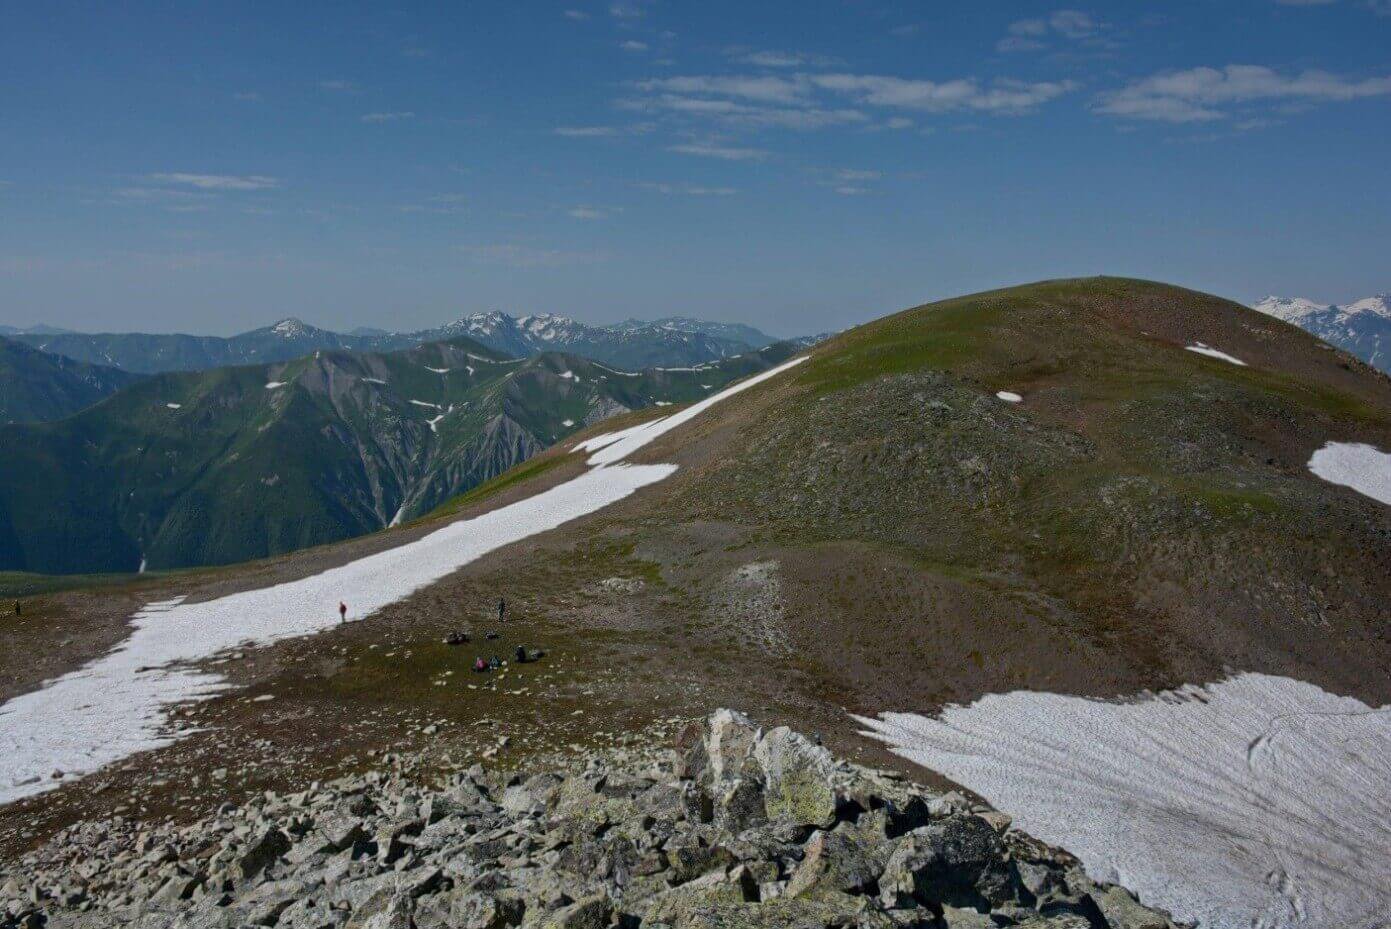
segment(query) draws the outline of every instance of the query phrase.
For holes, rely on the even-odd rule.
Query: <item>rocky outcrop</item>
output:
[[[1095,884],[1068,857],[1010,829],[1008,817],[972,805],[958,794],[935,795],[892,774],[838,762],[824,748],[785,728],[763,731],[743,715],[724,709],[682,732],[674,752],[626,752],[590,757],[566,770],[505,775],[474,768],[441,787],[421,790],[379,770],[287,796],[270,794],[185,826],[141,824],[121,818],[75,825],[13,867],[0,868],[0,927],[284,927],[288,929],[594,929],[659,926],[675,929],[732,929],[736,927],[1030,927],[1044,929],[1170,929],[1168,917],[1144,907],[1121,888]]]

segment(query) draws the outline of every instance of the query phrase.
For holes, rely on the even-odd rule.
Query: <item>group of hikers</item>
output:
[[[495,655],[486,660],[481,656],[476,656],[473,666],[474,672],[483,673],[502,669],[507,663]],[[521,664],[539,660],[546,654],[541,650],[528,650],[522,645],[517,645],[514,654],[514,663]],[[471,636],[465,632],[456,631],[449,634],[445,639],[445,643],[452,646],[465,644],[471,641]],[[504,598],[500,598],[497,605],[497,615],[499,626],[506,620],[506,603]],[[345,602],[340,601],[338,608],[341,623],[345,623],[348,608]],[[490,631],[485,634],[486,640],[494,640],[500,638],[500,632]],[[18,612],[18,603],[15,610]]]

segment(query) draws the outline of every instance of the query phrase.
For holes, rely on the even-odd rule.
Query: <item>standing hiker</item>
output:
[[[347,607],[345,603],[340,601],[338,609],[340,614],[340,623],[344,623],[346,620]]]
[[[505,599],[500,597],[497,608],[498,612],[498,620],[500,625],[504,621],[506,608]]]

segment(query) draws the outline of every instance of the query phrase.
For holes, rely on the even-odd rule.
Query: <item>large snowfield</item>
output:
[[[176,703],[207,698],[228,687],[222,676],[188,666],[231,648],[261,645],[322,631],[338,624],[337,604],[347,603],[351,619],[361,619],[442,578],[488,552],[592,513],[676,472],[675,464],[624,464],[621,459],[718,402],[804,361],[800,357],[743,382],[607,447],[622,452],[589,459],[595,467],[576,478],[534,496],[471,519],[458,521],[412,542],[295,581],[200,602],[167,601],[149,604],[132,618],[133,634],[108,655],[0,706],[0,804],[47,790],[137,752],[169,744],[181,734],[168,728],[168,710]]]
[[[1093,878],[1124,884],[1144,901],[1209,929],[1277,929],[1281,927],[1368,929],[1391,921],[1391,706],[1377,709],[1290,678],[1247,673],[1205,687],[1191,686],[1129,702],[1110,702],[1044,693],[1013,692],[946,709],[937,719],[898,712],[860,721],[899,755],[946,775],[1013,816],[1016,827],[1077,854]]]

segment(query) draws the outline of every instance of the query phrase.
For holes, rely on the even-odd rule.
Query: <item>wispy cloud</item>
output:
[[[608,218],[613,211],[609,209],[590,206],[578,206],[567,210],[567,213],[571,218],[581,220],[600,220]]]
[[[416,114],[412,111],[390,111],[386,112],[376,112],[364,114],[360,120],[365,123],[382,123],[413,119]]]
[[[1210,122],[1229,118],[1234,112],[1273,106],[1307,106],[1391,95],[1391,76],[1354,80],[1323,71],[1306,70],[1297,74],[1283,74],[1269,67],[1249,65],[1228,65],[1223,68],[1202,67],[1156,74],[1134,82],[1118,90],[1100,95],[1093,106],[1098,113],[1126,119],[1180,123]]]
[[[588,20],[591,16],[587,12],[577,9],[566,9],[562,14],[567,18],[576,21]]]
[[[726,56],[738,62],[760,68],[777,69],[813,67],[828,67],[839,63],[838,59],[810,53],[762,49],[752,49],[741,46],[732,46],[725,49]]]
[[[262,99],[260,93],[251,91],[242,91],[232,93],[232,99],[243,102],[257,102]]]
[[[700,143],[687,143],[670,146],[668,150],[677,153],[729,161],[741,161],[760,160],[766,158],[769,154],[766,150],[754,148],[725,146],[716,144]]]
[[[338,79],[333,79],[329,80],[322,80],[317,83],[320,89],[331,92],[348,92],[356,90],[356,85],[350,81]]]
[[[701,76],[697,75],[656,79],[638,82],[638,89],[650,92],[663,92],[685,96],[700,95],[738,98],[768,103],[788,104],[801,102],[808,95],[805,82],[796,78],[770,75],[736,76]]]
[[[169,172],[167,173],[154,173],[147,176],[148,180],[154,183],[192,188],[205,191],[248,191],[272,189],[280,186],[279,179],[262,175],[230,175]]]
[[[579,127],[558,127],[553,130],[554,134],[564,137],[579,138],[592,138],[613,136],[619,134],[619,128],[612,126],[581,126]]]
[[[1113,44],[1102,36],[1110,27],[1087,12],[1071,9],[1059,9],[1047,16],[1018,20],[1008,26],[1007,35],[996,43],[996,50],[1005,53],[1038,50],[1046,48],[1051,40],[1107,46]]]
[[[610,4],[608,11],[613,18],[620,20],[632,20],[641,18],[646,15],[646,0],[618,0]]]
[[[523,268],[559,267],[602,262],[609,258],[604,252],[549,249],[511,243],[460,246],[459,250],[477,262]]]
[[[465,212],[466,195],[460,194],[439,194],[428,198],[422,202],[402,205],[399,209],[403,212],[436,214],[441,215],[453,215]]]
[[[626,40],[618,44],[620,48],[626,51],[635,52],[647,51],[649,47],[647,43],[636,40]]]
[[[887,122],[875,124],[866,109],[875,108],[936,114],[971,112],[1002,116],[1021,115],[1079,88],[1073,81],[1027,82],[1003,78],[984,83],[972,77],[940,82],[880,75],[839,72],[798,74],[700,75],[650,79],[632,85],[642,94],[619,102],[619,106],[723,123],[729,128],[813,130],[836,126],[904,129],[915,124],[904,112],[891,115]]]
[[[851,96],[863,104],[936,113],[972,111],[998,115],[1022,114],[1075,90],[1079,85],[1071,81],[1026,82],[1000,78],[989,84],[983,84],[972,78],[939,82],[878,75],[826,74],[813,76],[810,80],[819,88]]]
[[[661,183],[655,182],[640,182],[637,186],[641,188],[667,195],[710,196],[730,196],[738,193],[737,189],[732,187]]]

